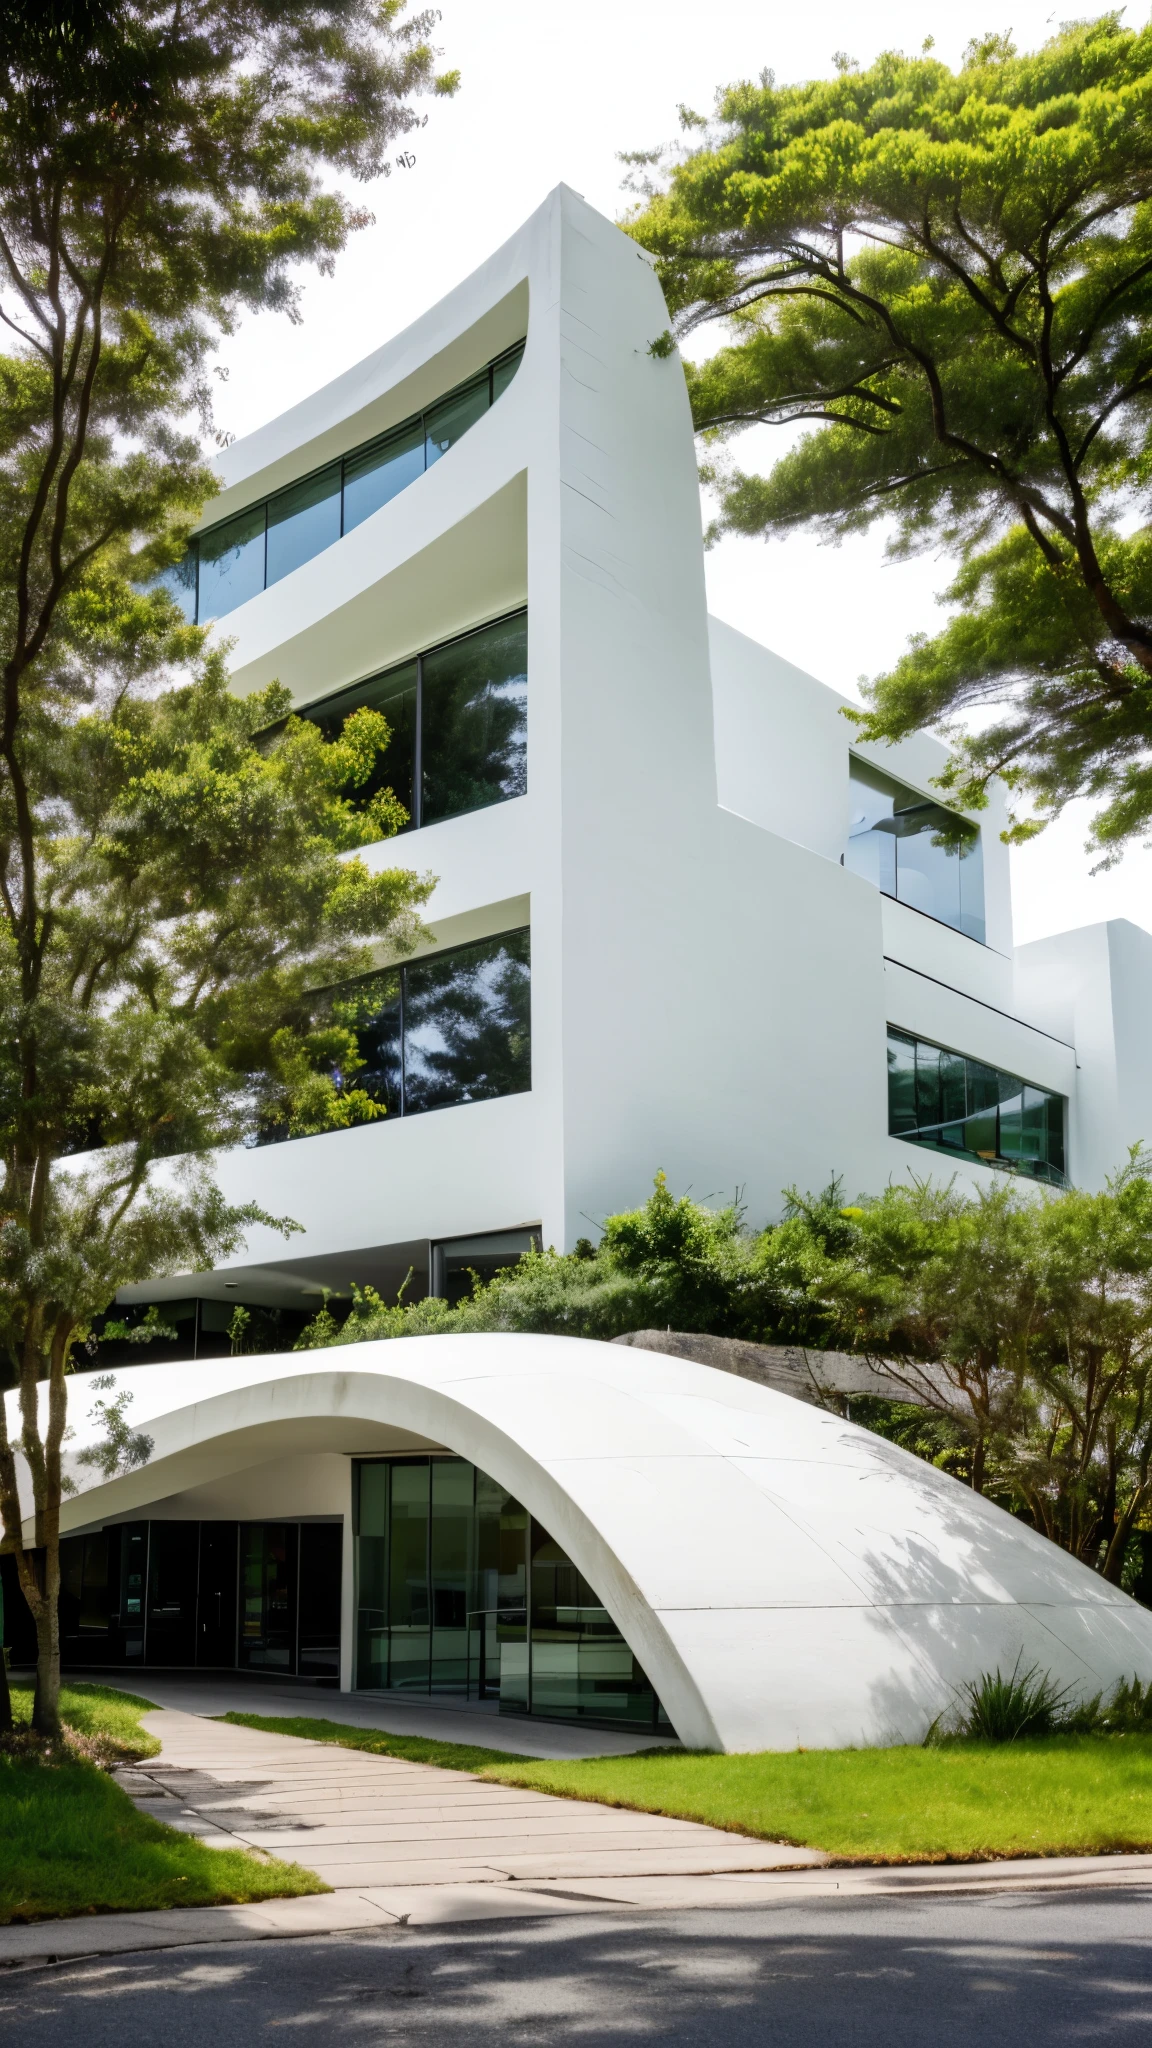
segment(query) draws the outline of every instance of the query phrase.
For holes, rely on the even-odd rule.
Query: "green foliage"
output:
[[[77,1463],[96,1467],[104,1478],[109,1479],[148,1463],[154,1447],[154,1440],[145,1433],[132,1431],[125,1412],[134,1398],[131,1390],[123,1389],[110,1400],[97,1400],[92,1412],[104,1432],[103,1440],[79,1452]],[[115,1387],[115,1374],[101,1374],[86,1383],[94,1391],[106,1392]]]
[[[714,1754],[668,1751],[631,1756],[489,1765],[484,1778],[553,1794],[687,1819],[752,1836],[822,1849],[838,1861],[866,1863],[945,1863],[1012,1857],[1138,1853],[1152,1848],[1152,1738],[1136,1735],[1120,1740],[1066,1735],[1001,1744],[968,1741],[933,1747]]]
[[[328,267],[365,215],[337,186],[384,170],[391,141],[414,125],[413,95],[454,85],[434,75],[430,14],[406,17],[397,0],[105,0],[59,9],[0,4],[0,314],[10,351],[0,361],[0,1356],[20,1387],[20,1444],[30,1471],[42,1575],[25,1547],[13,1444],[0,1408],[0,1518],[39,1637],[37,1726],[48,1735],[56,1725],[59,1503],[70,1347],[127,1282],[216,1263],[263,1212],[227,1204],[199,1159],[275,1123],[314,1131],[349,1121],[352,1095],[332,1055],[349,1051],[313,992],[376,964],[375,946],[410,948],[429,885],[399,870],[371,871],[355,849],[395,830],[405,813],[390,793],[357,805],[389,734],[381,715],[361,710],[331,739],[291,715],[288,693],[275,685],[244,700],[230,694],[224,652],[187,624],[161,582],[214,488],[188,421],[211,425],[209,354],[245,310],[297,311],[300,265]],[[122,1460],[135,1440],[115,1402],[106,1420]],[[187,1162],[158,1177],[160,1159]]]
[[[973,1195],[929,1181],[890,1185],[880,1197],[845,1205],[838,1181],[814,1195],[788,1190],[781,1222],[755,1233],[744,1228],[736,1205],[717,1211],[671,1193],[662,1174],[645,1206],[607,1219],[599,1245],[582,1240],[570,1254],[530,1253],[454,1307],[441,1300],[386,1303],[372,1290],[353,1290],[352,1311],[341,1326],[326,1304],[302,1335],[297,1348],[448,1332],[519,1331],[609,1339],[646,1327],[845,1351],[874,1362],[907,1391],[908,1400],[852,1396],[849,1417],[990,1496],[1116,1584],[1123,1583],[1132,1545],[1152,1514],[1152,1162],[1137,1149],[1101,1193],[1043,1190],[1005,1178]]]
[[[1020,1655],[1007,1677],[998,1668],[972,1681],[966,1681],[958,1688],[963,1713],[959,1732],[968,1738],[993,1743],[1003,1743],[1052,1734],[1058,1730],[1069,1698],[1069,1687],[1059,1687],[1051,1677],[1034,1665],[1022,1671]]]
[[[689,114],[682,150],[635,159],[645,200],[628,230],[654,253],[678,335],[720,319],[728,342],[686,375],[720,505],[716,530],[771,536],[808,526],[829,539],[889,521],[893,552],[942,551],[959,558],[950,622],[873,683],[862,735],[888,742],[966,710],[1000,707],[956,744],[944,786],[975,808],[995,772],[1032,799],[1040,822],[1080,793],[1101,799],[1093,831],[1106,859],[1152,820],[1152,548],[1144,518],[1152,460],[1152,29],[1130,30],[1113,13],[1066,25],[1037,52],[1020,56],[1006,36],[973,42],[955,73],[930,55],[883,54],[866,70],[843,66],[834,79],[779,87],[769,73],[721,92],[710,128]],[[805,429],[766,475],[741,473],[725,453],[732,438],[759,421]],[[1035,818],[1016,822],[1017,838],[1038,828]]]
[[[327,1305],[300,1338],[298,1346],[458,1331],[509,1330],[609,1339],[646,1326],[763,1340],[785,1325],[790,1333],[806,1322],[801,1279],[796,1270],[800,1247],[787,1235],[777,1257],[765,1248],[779,1233],[756,1236],[744,1229],[736,1203],[717,1211],[669,1191],[664,1173],[657,1173],[652,1194],[642,1208],[607,1218],[598,1247],[583,1239],[572,1253],[530,1252],[455,1307],[440,1300],[387,1304],[371,1289],[353,1290],[353,1311],[338,1332]],[[829,1319],[809,1304],[807,1327],[817,1333]],[[815,1211],[821,1198],[807,1198]]]

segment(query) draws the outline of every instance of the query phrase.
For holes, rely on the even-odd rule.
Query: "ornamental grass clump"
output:
[[[1063,1729],[1071,1688],[1058,1686],[1049,1673],[1034,1665],[1021,1672],[1019,1655],[1011,1672],[1006,1677],[998,1668],[960,1686],[957,1693],[965,1708],[959,1733],[970,1739],[1000,1743],[1055,1733]]]

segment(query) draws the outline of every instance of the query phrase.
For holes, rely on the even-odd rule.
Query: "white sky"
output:
[[[867,10],[840,0],[810,0],[802,7],[725,0],[714,9],[680,0],[584,0],[577,9],[553,0],[444,0],[439,36],[445,62],[463,70],[462,91],[450,102],[427,102],[429,122],[407,145],[417,160],[369,190],[377,225],[356,236],[331,279],[307,279],[302,327],[270,314],[250,319],[221,352],[230,374],[218,401],[219,424],[242,436],[378,346],[475,268],[563,180],[611,218],[623,209],[619,150],[652,146],[677,134],[680,101],[710,113],[716,88],[772,67],[781,83],[830,73],[838,49],[865,64],[886,46],[915,51],[930,34],[942,59],[954,63],[970,35],[1011,28],[1019,48],[1030,48],[1053,31],[1066,10],[1046,0],[887,0]],[[728,538],[708,558],[709,603],[720,616],[843,692],[857,695],[857,678],[889,666],[914,630],[932,630],[940,617],[934,599],[950,578],[946,560],[886,564],[877,531],[829,550],[806,538],[762,543]],[[1120,915],[1152,929],[1152,854],[1137,846],[1112,873],[1091,877],[1083,848],[1087,812],[1079,805],[1033,844],[1012,854],[1018,940]],[[784,444],[768,428],[738,444],[743,464]]]

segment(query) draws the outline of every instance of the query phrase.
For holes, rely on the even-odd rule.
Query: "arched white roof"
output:
[[[415,1338],[283,1355],[136,1368],[117,1377],[133,1394],[128,1420],[155,1442],[148,1466],[105,1482],[74,1458],[93,1436],[80,1378],[73,1381],[71,1469],[82,1491],[65,1505],[64,1530],[133,1512],[224,1471],[249,1467],[290,1448],[356,1451],[434,1444],[467,1458],[493,1477],[537,1516],[585,1574],[648,1674],[686,1745],[731,1750],[918,1741],[962,1680],[1022,1658],[1089,1695],[1132,1673],[1152,1680],[1152,1613],[960,1483],[867,1431],[778,1393],[696,1363],[612,1344],[546,1336],[480,1334]]]

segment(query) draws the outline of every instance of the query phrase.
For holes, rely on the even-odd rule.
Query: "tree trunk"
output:
[[[0,1631],[0,1737],[11,1732],[13,1725],[12,1708],[8,1677],[7,1660]]]
[[[43,1596],[35,1613],[37,1648],[36,1676],[32,1720],[32,1727],[42,1735],[54,1737],[60,1734],[60,1668],[59,1589],[60,1579],[59,1532],[49,1535],[44,1555],[44,1581]]]

